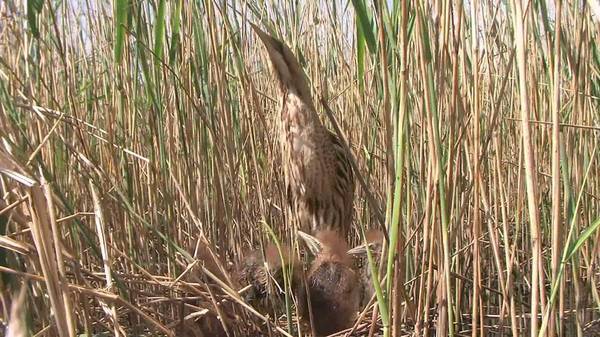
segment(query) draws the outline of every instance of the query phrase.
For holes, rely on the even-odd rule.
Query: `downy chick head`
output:
[[[277,246],[273,244],[269,244],[265,249],[264,255],[260,250],[253,251],[242,260],[241,267],[238,278],[240,284],[250,286],[244,297],[247,302],[254,305],[258,305],[259,308],[266,306],[269,301],[278,302],[284,292],[284,273],[291,269],[290,281],[292,286],[298,282],[297,260],[292,256],[289,246],[281,245],[281,255]]]
[[[359,308],[360,296],[360,282],[358,276],[352,268],[352,260],[347,252],[348,248],[345,240],[339,233],[332,231],[320,231],[315,236],[319,243],[321,248],[311,265],[307,278],[308,298],[299,298],[299,312],[303,319],[308,321],[312,311],[312,321],[317,335],[327,335],[351,327],[355,319]]]
[[[364,267],[368,262],[367,250],[367,246],[375,262],[378,262],[380,258],[382,253],[383,245],[385,239],[384,235],[382,231],[378,229],[369,229],[365,234],[365,238],[366,244],[364,242],[357,246],[349,250],[348,253],[353,258],[356,268],[360,269]]]
[[[354,258],[354,265],[359,275],[361,286],[362,284],[363,293],[361,297],[361,307],[365,307],[375,293],[375,288],[373,284],[373,280],[371,271],[371,267],[368,260],[367,247],[371,253],[373,263],[377,264],[373,267],[377,268],[381,257],[384,241],[384,234],[378,229],[371,229],[365,233],[365,240],[366,242],[351,249],[347,252]]]

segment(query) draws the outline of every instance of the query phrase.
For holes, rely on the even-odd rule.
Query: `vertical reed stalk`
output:
[[[537,336],[538,328],[538,319],[540,296],[540,284],[543,284],[543,272],[540,268],[541,264],[541,233],[539,223],[539,211],[538,207],[536,170],[530,125],[530,105],[527,76],[527,56],[526,43],[528,39],[526,20],[526,16],[523,9],[523,0],[513,0],[513,7],[514,9],[513,20],[515,28],[515,38],[518,73],[519,93],[521,117],[521,127],[524,157],[525,179],[527,194],[527,200],[529,219],[529,231],[532,250],[531,251],[532,260],[531,265],[531,294],[530,329],[532,337]]]
[[[561,240],[562,236],[561,199],[560,195],[561,191],[560,173],[560,118],[561,68],[562,63],[561,42],[562,4],[562,0],[556,0],[554,36],[554,60],[552,70],[552,155],[552,255],[551,259],[552,267],[552,285],[557,283],[560,258],[562,248]],[[562,324],[561,320],[556,320],[556,307],[555,303],[550,303],[549,337],[554,337],[557,332],[560,337],[562,329]]]
[[[423,84],[425,108],[427,113],[427,121],[429,130],[429,140],[433,147],[434,152],[431,155],[434,161],[438,191],[441,220],[441,225],[440,229],[441,233],[442,245],[443,267],[440,267],[438,271],[444,279],[442,295],[444,297],[438,299],[438,303],[443,303],[441,307],[446,306],[446,314],[447,330],[450,337],[454,336],[454,321],[451,279],[450,256],[450,247],[448,235],[449,225],[448,214],[446,200],[446,183],[441,142],[439,131],[439,122],[437,108],[437,101],[435,87],[433,80],[432,57],[430,45],[430,37],[425,22],[425,15],[423,4],[419,4],[417,12],[416,24],[419,41],[419,64],[420,73]]]
[[[472,233],[473,247],[472,251],[473,261],[473,295],[471,299],[472,307],[472,336],[485,336],[483,325],[480,314],[481,294],[481,251],[480,247],[481,227],[480,198],[482,190],[480,186],[480,107],[479,98],[480,94],[479,67],[479,31],[480,27],[478,19],[479,11],[479,2],[476,0],[472,0],[470,8],[471,20],[471,48],[473,99],[472,106],[473,140],[472,153],[473,175],[473,229]]]

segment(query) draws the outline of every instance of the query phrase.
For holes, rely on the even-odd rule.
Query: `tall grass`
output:
[[[373,274],[385,279],[375,302],[356,324],[353,334],[365,335],[381,329],[385,335],[487,335],[589,336],[600,318],[600,180],[597,147],[600,128],[600,10],[596,2],[562,1],[319,1],[315,2],[175,1],[115,1],[109,4],[86,1],[3,0],[0,5],[0,241],[2,321],[36,334],[70,336],[85,333],[184,335],[184,323],[209,317],[204,309],[215,311],[231,335],[300,334],[292,323],[289,299],[286,311],[271,307],[268,315],[250,308],[238,293],[232,272],[247,251],[277,237],[284,243],[291,239],[277,138],[278,92],[263,51],[247,22],[259,23],[285,40],[299,58],[309,78],[321,119],[333,129],[325,110],[330,109],[354,156],[369,191],[359,187],[352,243],[361,243],[364,228],[384,226],[388,229],[389,243],[381,269],[372,266]],[[210,252],[222,263],[223,274],[197,264],[189,249],[206,238]],[[24,303],[17,298],[22,283],[29,287]],[[25,315],[11,315],[10,302],[24,309]],[[235,321],[224,312],[235,310]]]

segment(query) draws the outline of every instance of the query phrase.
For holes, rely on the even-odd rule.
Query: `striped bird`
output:
[[[321,123],[314,106],[305,73],[293,53],[284,43],[252,25],[260,39],[264,44],[281,90],[280,141],[282,146],[283,160],[282,164],[287,187],[288,203],[299,222],[300,229],[314,232],[318,230],[335,230],[346,238],[352,222],[355,181],[348,154],[335,134],[331,132]]]
[[[249,284],[250,287],[244,297],[246,301],[254,306],[261,312],[269,312],[269,308],[281,306],[283,302],[284,286],[284,273],[290,272],[289,279],[291,289],[299,287],[300,281],[300,266],[289,247],[284,244],[281,248],[281,256],[278,248],[273,244],[269,244],[265,249],[264,255],[261,250],[253,251],[242,259],[238,273],[238,280],[242,285]]]

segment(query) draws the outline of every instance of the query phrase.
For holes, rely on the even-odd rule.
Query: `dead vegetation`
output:
[[[600,7],[597,1],[280,1],[276,2],[200,1],[66,1],[0,0],[0,316],[7,336],[291,336],[328,333],[349,326],[337,335],[432,336],[595,336],[600,318],[600,181],[597,146],[600,129]],[[357,175],[353,219],[348,246],[300,240],[291,223],[277,131],[280,89],[267,65],[264,48],[248,23],[253,22],[287,43],[305,72],[319,119],[349,145]],[[356,316],[338,323],[317,310],[341,300],[348,301],[338,309]],[[384,226],[388,231],[367,247],[351,249],[365,242],[364,233]],[[354,284],[367,282],[368,297],[356,301]],[[303,291],[323,305],[308,313]]]

